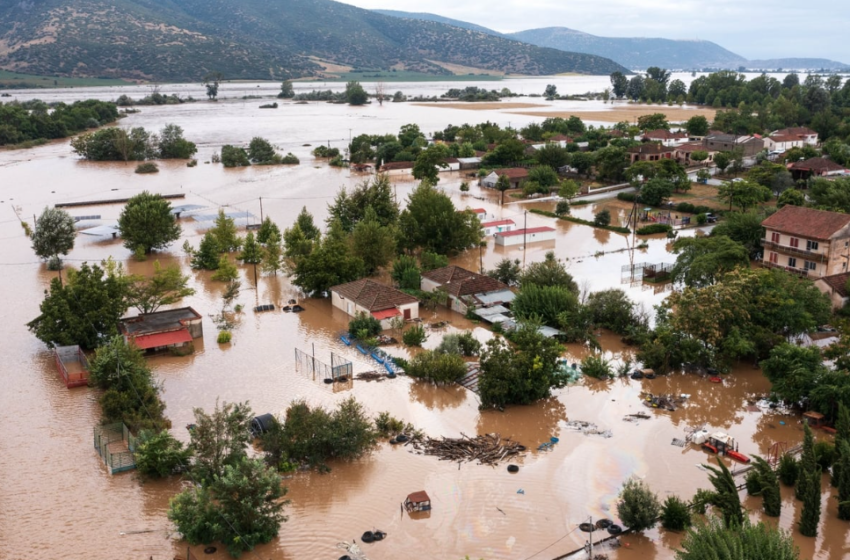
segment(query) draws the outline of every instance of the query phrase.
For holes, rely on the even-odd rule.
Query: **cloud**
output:
[[[350,4],[369,9],[382,8],[414,12],[428,12],[481,25],[503,32],[510,32],[542,27],[567,27],[602,36],[637,37],[660,37],[674,39],[700,39],[713,41],[749,59],[799,57],[826,58],[850,63],[850,43],[845,40],[845,31],[850,25],[850,10],[843,9],[844,0],[711,0],[581,0],[468,0],[464,2],[453,0],[435,0],[425,3],[420,0],[344,0]]]

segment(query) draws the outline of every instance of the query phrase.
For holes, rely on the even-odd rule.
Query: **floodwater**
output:
[[[388,532],[386,541],[363,547],[372,560],[420,557],[549,560],[581,546],[583,537],[575,527],[589,516],[617,518],[614,506],[619,487],[629,475],[645,479],[663,498],[670,492],[689,499],[698,487],[708,487],[707,475],[696,466],[709,459],[702,451],[670,445],[686,428],[706,424],[734,435],[743,453],[767,455],[774,442],[799,443],[802,434],[797,418],[750,411],[747,403],[770,388],[759,371],[742,363],[722,386],[700,377],[680,375],[649,380],[584,381],[532,406],[480,412],[476,396],[459,387],[434,387],[404,378],[369,383],[357,381],[348,389],[334,391],[295,367],[296,348],[329,363],[332,353],[352,360],[356,373],[376,368],[337,340],[348,319],[325,300],[305,300],[303,314],[253,313],[252,306],[302,298],[285,276],[262,276],[255,287],[251,270],[243,269],[242,311],[230,345],[218,346],[211,317],[220,310],[223,287],[204,272],[189,272],[181,240],[155,258],[183,266],[198,293],[182,302],[203,313],[206,338],[191,357],[152,357],[149,362],[162,385],[173,434],[185,441],[193,407],[212,409],[217,401],[250,401],[255,413],[282,412],[295,399],[329,407],[353,394],[373,414],[386,410],[435,437],[499,433],[531,448],[517,475],[500,468],[446,462],[384,444],[359,462],[333,465],[331,474],[299,473],[286,481],[291,502],[279,537],[244,558],[282,559],[337,558],[343,554],[335,546],[376,528]],[[166,123],[178,123],[199,146],[199,167],[189,169],[181,162],[164,162],[156,176],[136,176],[133,164],[100,164],[77,161],[65,140],[27,151],[0,152],[0,287],[5,295],[1,331],[5,354],[0,402],[3,425],[0,452],[0,558],[185,558],[186,550],[166,518],[169,499],[183,487],[179,480],[140,483],[132,473],[109,476],[92,446],[92,429],[101,416],[93,389],[66,389],[55,372],[50,352],[24,328],[37,313],[42,294],[53,275],[33,255],[19,222],[60,201],[129,197],[144,189],[187,195],[184,202],[244,209],[267,215],[286,228],[304,205],[322,222],[337,189],[365,178],[312,159],[305,145],[328,141],[341,148],[352,134],[394,132],[410,121],[431,132],[452,123],[490,121],[518,125],[520,117],[493,111],[471,113],[391,104],[358,108],[323,104],[283,104],[277,111],[259,110],[257,100],[144,108],[121,124],[157,129]],[[498,205],[498,196],[473,186],[470,194],[459,193],[460,176],[445,173],[440,183],[458,207],[484,207],[491,216],[558,228],[556,241],[509,248],[488,247],[459,256],[455,262],[474,270],[491,267],[503,257],[534,262],[553,250],[586,291],[622,287],[648,310],[664,298],[664,290],[623,283],[622,268],[634,262],[672,262],[666,238],[649,239],[647,248],[630,251],[632,237],[525,213],[527,204]],[[259,135],[301,158],[301,166],[228,170],[204,163],[222,144],[246,142]],[[846,525],[836,519],[831,488],[824,487],[825,510],[818,539],[796,538],[806,558],[838,558],[850,553]],[[66,262],[72,266],[113,256],[131,273],[150,273],[154,260],[138,264],[119,242],[81,235]],[[671,559],[679,537],[651,530],[643,536],[626,536],[611,558]],[[645,409],[640,391],[691,395],[677,412],[652,411],[650,420],[626,423],[624,416]],[[400,516],[399,504],[409,492],[427,490],[435,507],[427,519]],[[435,318],[451,321],[446,330],[471,329],[483,341],[493,334],[444,309]],[[600,338],[608,359],[629,360],[632,350],[604,332]],[[72,215],[101,214],[104,220],[118,218],[119,205],[73,209]],[[613,436],[584,435],[567,426],[573,420],[593,422]],[[800,507],[787,492],[781,527],[791,528]],[[184,239],[196,245],[201,237],[196,222],[182,220]],[[397,180],[397,198],[403,202],[415,183]],[[553,436],[561,439],[551,452],[536,451],[537,445]],[[587,349],[569,346],[566,358],[578,361]],[[595,203],[573,211],[583,218],[597,211]],[[441,333],[432,331],[425,347],[438,345]],[[49,92],[53,96],[78,96],[81,90]],[[226,558],[222,550],[210,558]]]

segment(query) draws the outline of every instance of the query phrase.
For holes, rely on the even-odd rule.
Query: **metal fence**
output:
[[[79,346],[75,345],[71,346],[58,346],[54,348],[54,356],[57,369],[67,387],[70,388],[88,384],[89,376],[89,365],[86,356]]]
[[[114,474],[136,468],[133,452],[136,446],[136,439],[122,422],[112,424],[95,426],[93,431],[94,439],[94,446],[109,470],[110,474]]]
[[[324,363],[313,355],[296,348],[295,351],[295,359],[296,371],[311,375],[314,380],[321,379],[340,380],[344,379],[349,380],[353,378],[353,363],[331,352],[331,364]]]

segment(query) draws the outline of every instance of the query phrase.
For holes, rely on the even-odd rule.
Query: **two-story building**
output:
[[[689,141],[689,137],[687,133],[682,131],[672,132],[665,129],[659,129],[645,132],[642,137],[642,141],[647,142],[657,142],[668,147],[675,147],[680,145]]]
[[[718,152],[725,151],[730,152],[739,150],[745,158],[754,156],[765,148],[765,143],[762,138],[747,135],[743,136],[723,133],[708,134],[702,141],[706,151],[713,152]]]
[[[638,146],[634,146],[627,149],[627,156],[630,164],[640,161],[658,161],[662,159],[672,159],[676,148],[667,146],[654,142],[648,142]]]
[[[781,137],[787,139],[795,139],[806,145],[814,146],[818,145],[819,137],[817,132],[807,127],[792,127],[775,131],[770,134],[770,137]]]
[[[762,242],[764,250],[762,262],[764,266],[781,268],[796,273],[814,278],[836,275],[848,271],[848,261],[850,261],[850,215],[795,206],[786,205],[762,222],[765,232],[765,237]]]

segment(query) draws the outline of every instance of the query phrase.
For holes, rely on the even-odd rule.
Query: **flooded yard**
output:
[[[423,557],[548,560],[582,546],[584,536],[575,527],[589,516],[616,518],[615,503],[620,484],[631,475],[645,479],[662,499],[672,492],[686,499],[710,484],[699,466],[710,458],[698,448],[670,445],[689,428],[707,424],[735,436],[743,453],[766,456],[774,442],[800,443],[803,435],[797,417],[752,411],[749,403],[769,391],[769,382],[750,364],[741,364],[719,385],[693,374],[639,380],[581,381],[532,406],[480,412],[476,395],[459,386],[437,387],[406,378],[328,387],[296,367],[296,348],[329,362],[331,352],[351,360],[357,373],[376,369],[376,364],[338,340],[349,318],[327,300],[305,299],[284,275],[260,277],[255,285],[252,270],[241,268],[243,311],[238,314],[231,345],[217,345],[211,316],[219,312],[224,287],[207,272],[192,272],[181,248],[184,239],[197,246],[202,234],[196,222],[183,218],[183,238],[146,262],[136,262],[119,241],[81,235],[66,261],[69,267],[113,257],[131,273],[152,273],[154,261],[180,264],[197,293],[183,301],[203,314],[206,340],[196,342],[193,356],[155,356],[148,360],[162,386],[173,435],[186,442],[193,408],[212,409],[217,401],[249,401],[256,414],[282,412],[295,400],[330,406],[352,395],[373,415],[385,410],[435,437],[498,433],[529,447],[515,475],[500,467],[448,462],[385,443],[359,462],[332,465],[330,474],[298,473],[285,481],[291,502],[279,537],[243,558],[284,559],[339,558],[337,544],[378,528],[389,535],[381,542],[363,546],[371,560]],[[275,111],[261,111],[252,100],[145,108],[120,123],[157,130],[167,123],[179,124],[199,147],[199,167],[187,168],[184,162],[161,162],[158,175],[134,175],[134,164],[77,161],[66,140],[26,151],[0,152],[0,286],[5,295],[2,328],[5,351],[0,406],[5,431],[0,439],[0,558],[122,558],[166,560],[187,555],[166,517],[169,499],[187,483],[175,479],[141,483],[132,472],[110,476],[92,445],[92,430],[101,417],[93,388],[67,389],[57,373],[51,352],[26,329],[54,275],[36,259],[20,224],[57,202],[129,197],[144,190],[185,195],[183,203],[261,212],[285,228],[305,206],[322,225],[337,189],[352,186],[368,176],[330,167],[309,154],[319,142],[342,148],[351,134],[397,132],[401,125],[414,121],[425,131],[489,119],[517,127],[536,118],[492,111],[470,116],[451,110],[393,104],[355,108],[341,105],[284,103]],[[673,262],[667,238],[652,236],[644,249],[631,250],[633,237],[525,212],[534,207],[551,210],[552,203],[498,205],[499,193],[474,187],[461,194],[459,174],[442,173],[440,184],[459,207],[484,208],[490,218],[511,218],[519,225],[555,227],[555,241],[499,248],[490,237],[486,247],[460,255],[452,262],[476,271],[493,267],[502,257],[534,263],[553,250],[584,290],[624,287],[630,297],[649,309],[665,297],[664,287],[632,285],[622,269],[636,262]],[[232,169],[205,163],[225,143],[245,143],[259,135],[302,159],[299,166]],[[833,491],[825,481],[823,500],[829,502],[817,540],[795,536],[805,558],[832,559],[850,555],[846,525],[835,517]],[[622,537],[623,547],[608,552],[611,559],[672,559],[679,536],[656,531]],[[483,326],[442,308],[423,314],[427,322],[449,321],[448,328],[431,330],[425,348],[438,345],[442,333],[470,329],[483,342],[494,335]],[[427,519],[410,519],[398,506],[410,492],[428,492],[434,507]],[[641,391],[690,396],[676,412],[657,411],[644,406]],[[614,200],[573,207],[573,215],[586,219],[606,207],[621,224],[631,205]],[[633,350],[611,334],[599,334],[607,359],[632,359]],[[283,302],[297,298],[304,313],[253,313],[254,305]],[[785,491],[780,527],[791,528],[801,506]],[[71,215],[100,214],[104,220],[118,219],[120,204],[72,210]],[[581,433],[571,421],[592,422],[611,437]],[[396,197],[403,202],[416,183],[395,180]],[[568,361],[579,361],[588,350],[571,344],[564,353]],[[222,546],[211,556],[194,546],[195,557],[227,558]],[[623,418],[641,410],[651,418],[632,422]],[[547,452],[537,447],[554,436],[560,441]],[[388,351],[402,357],[411,355],[400,345]],[[761,501],[745,502],[756,513]]]

